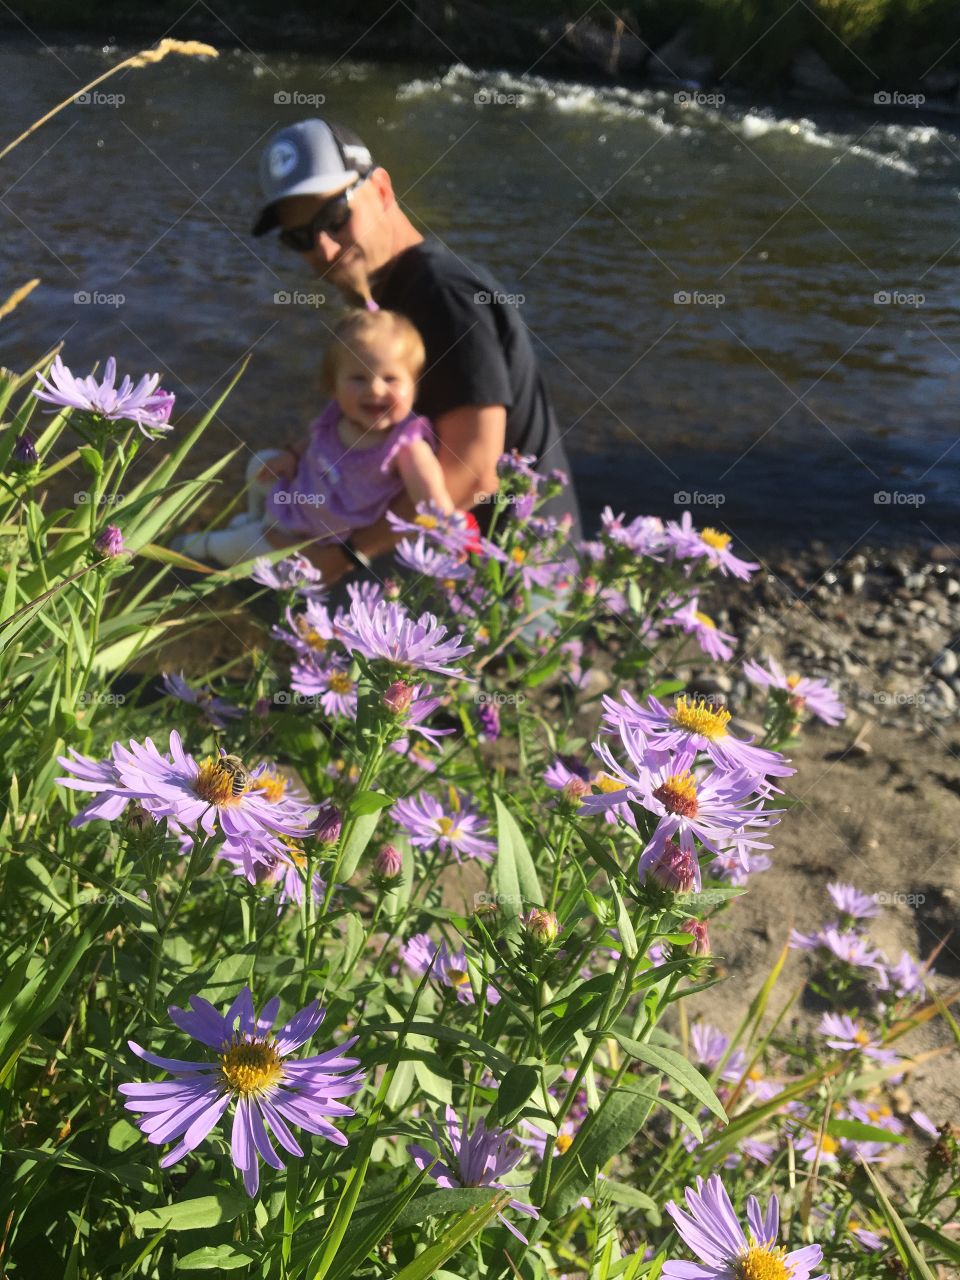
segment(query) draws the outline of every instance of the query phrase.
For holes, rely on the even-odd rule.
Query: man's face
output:
[[[300,255],[315,273],[348,295],[367,295],[367,278],[389,258],[389,252],[385,249],[387,207],[384,196],[383,170],[376,170],[351,192],[348,220],[335,232],[320,231],[315,236],[313,248]],[[277,203],[277,213],[281,228],[305,227],[329,201],[342,194],[355,184],[346,183],[341,187],[322,194],[287,197]]]

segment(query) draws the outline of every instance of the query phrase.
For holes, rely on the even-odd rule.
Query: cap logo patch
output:
[[[278,180],[285,177],[295,169],[299,160],[299,152],[297,148],[292,142],[285,140],[280,140],[273,145],[269,153],[268,165],[271,178]]]

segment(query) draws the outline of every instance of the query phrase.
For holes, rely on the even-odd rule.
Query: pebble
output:
[[[920,573],[909,573],[904,578],[904,586],[911,591],[922,591],[926,584],[926,579],[924,575]]]
[[[865,584],[866,580],[865,574],[859,571],[855,571],[850,574],[848,582],[848,588],[851,592],[856,593],[860,592]]]
[[[960,666],[957,655],[952,649],[944,649],[932,664],[932,670],[939,676],[944,679],[954,676]]]

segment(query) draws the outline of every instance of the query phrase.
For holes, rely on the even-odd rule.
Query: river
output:
[[[743,547],[759,552],[819,537],[839,554],[860,543],[957,541],[960,500],[958,257],[960,253],[960,125],[895,107],[815,113],[694,99],[679,103],[671,92],[568,83],[526,75],[231,51],[213,62],[177,59],[117,77],[39,131],[2,163],[0,298],[33,274],[43,286],[0,326],[0,362],[19,369],[61,338],[66,362],[79,373],[114,353],[123,372],[161,371],[185,423],[213,398],[245,352],[252,351],[251,366],[198,453],[196,469],[238,442],[258,447],[295,433],[319,408],[318,372],[327,329],[338,307],[278,244],[251,240],[260,147],[272,129],[323,112],[355,127],[390,173],[403,204],[420,228],[491,268],[522,310],[546,369],[590,529],[603,505],[728,527]],[[0,105],[5,140],[131,50],[19,43],[0,46]]]

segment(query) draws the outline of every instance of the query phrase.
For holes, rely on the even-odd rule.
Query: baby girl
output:
[[[429,421],[413,412],[417,381],[425,361],[423,341],[412,323],[395,311],[350,311],[337,326],[323,365],[324,386],[334,398],[312,425],[303,447],[263,451],[253,456],[247,470],[248,511],[225,529],[187,536],[175,543],[177,550],[198,559],[230,565],[276,550],[265,534],[276,529],[291,544],[346,539],[351,532],[376,523],[404,491],[415,504],[429,500],[450,513],[454,510],[436,454],[437,438]]]

